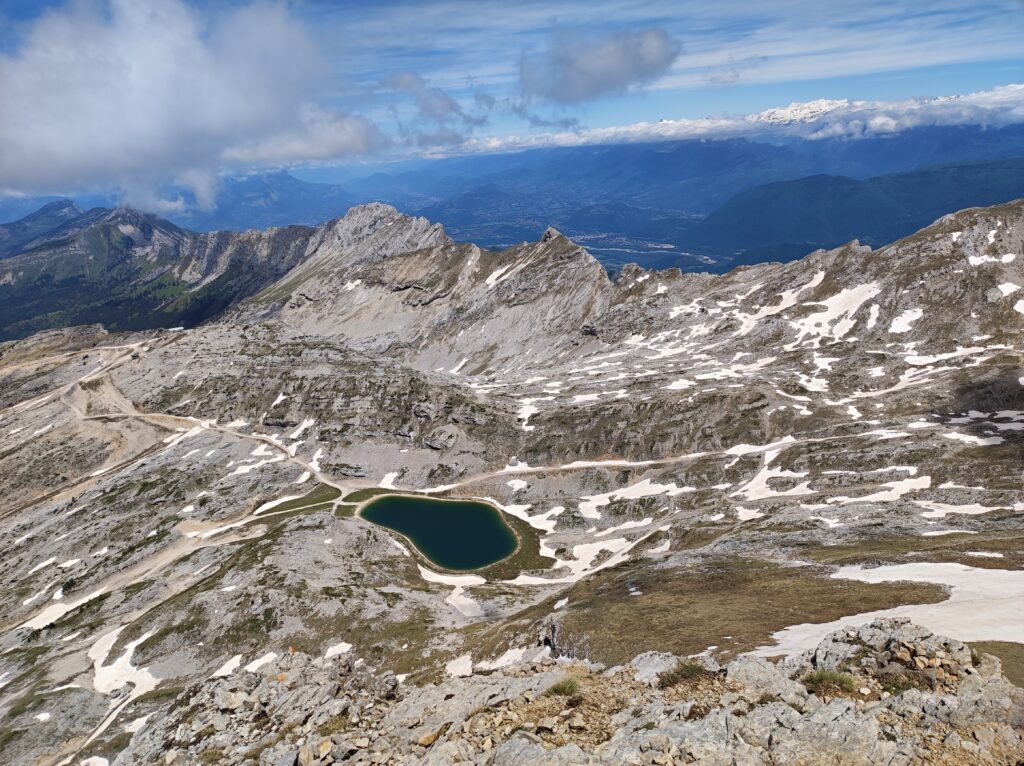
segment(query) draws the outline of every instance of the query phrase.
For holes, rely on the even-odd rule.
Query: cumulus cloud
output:
[[[384,146],[387,142],[368,119],[323,108],[313,103],[301,105],[298,124],[265,136],[227,146],[221,154],[224,159],[233,162],[253,164],[285,164],[308,160],[324,160],[355,153],[366,153]]]
[[[0,56],[0,92],[4,93],[0,122],[0,176],[9,187],[33,191],[115,187],[140,197],[167,180],[190,185],[197,198],[209,202],[216,172],[249,165],[287,163],[365,152],[380,144],[381,136],[369,121],[315,105],[325,68],[308,32],[280,4],[256,3],[231,9],[207,24],[181,0],[113,1],[75,4],[42,14],[11,53]]]
[[[682,52],[680,43],[660,27],[640,30],[619,32],[605,37],[593,39],[562,32],[553,35],[546,49],[538,55],[523,52],[520,62],[520,86],[526,96],[561,104],[576,104],[594,99],[603,95],[623,92],[632,87],[651,82],[666,72]]]

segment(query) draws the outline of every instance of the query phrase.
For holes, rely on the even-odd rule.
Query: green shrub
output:
[[[817,694],[819,690],[827,690],[829,687],[851,693],[856,689],[855,679],[849,674],[837,671],[819,670],[807,674],[801,680],[810,693]]]
[[[579,693],[580,689],[580,681],[576,678],[571,676],[555,683],[543,693],[547,696],[558,696],[573,697]]]
[[[678,663],[676,667],[671,670],[659,674],[658,689],[665,689],[670,688],[688,680],[692,680],[698,678],[708,675],[707,669],[699,662],[691,660],[683,660]]]

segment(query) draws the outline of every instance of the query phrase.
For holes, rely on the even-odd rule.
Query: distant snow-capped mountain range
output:
[[[732,115],[671,119],[594,129],[481,140],[474,148],[480,151],[507,151],[545,146],[556,146],[696,138],[717,138],[758,135],[774,129],[788,129],[794,135],[806,138],[845,136],[852,137],[885,135],[924,126],[980,125],[999,126],[1024,122],[1024,84],[1009,84],[982,91],[966,94],[913,99],[860,101],[844,99],[826,99],[798,102],[749,115]]]

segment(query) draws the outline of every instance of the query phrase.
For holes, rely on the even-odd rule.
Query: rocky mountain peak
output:
[[[13,254],[35,240],[81,216],[83,212],[81,208],[71,200],[64,199],[52,202],[23,218],[7,224],[0,224],[0,258]]]
[[[36,220],[40,218],[59,219],[69,220],[82,214],[84,211],[79,205],[72,200],[68,199],[61,199],[49,203],[41,207],[40,209],[20,220],[23,222],[28,222]]]
[[[350,255],[353,248],[362,247],[363,256],[374,258],[435,245],[451,243],[440,224],[433,224],[424,218],[402,214],[394,207],[381,203],[372,203],[353,207],[343,216],[321,226],[327,236],[319,238],[335,255],[344,252]]]
[[[563,236],[556,228],[549,226],[544,232],[540,238],[540,243],[545,243],[555,238]]]
[[[126,205],[120,205],[110,210],[102,219],[107,222],[113,223],[140,224],[147,220],[148,215],[134,207]]]

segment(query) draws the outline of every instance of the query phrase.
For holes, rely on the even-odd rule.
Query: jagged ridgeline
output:
[[[853,243],[791,262],[759,264],[716,276],[626,267],[613,277],[583,248],[555,231],[498,253],[451,240],[439,225],[372,204],[319,226],[198,235],[129,209],[81,211],[59,203],[2,230],[0,273],[0,536],[0,762],[21,764],[634,763],[1014,763],[1023,758],[1019,683],[1024,677],[1024,599],[1021,468],[1024,446],[1024,201],[948,215],[910,237],[876,249]],[[398,513],[487,513],[473,535],[503,534],[493,555],[440,559],[422,539],[442,526],[374,523],[373,501]]]
[[[56,203],[14,224],[0,225],[0,339],[20,338],[42,329],[98,323],[113,331],[196,325],[219,314],[227,307],[273,282],[303,258],[314,229],[297,226],[258,232],[219,232],[203,234],[190,233],[156,216],[124,208],[114,210],[98,209],[83,213],[71,204],[45,216],[47,209],[62,203]],[[82,213],[67,219],[68,211]]]

